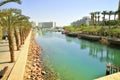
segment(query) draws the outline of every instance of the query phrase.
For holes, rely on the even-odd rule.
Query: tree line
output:
[[[91,24],[93,25],[97,25],[95,24],[100,25],[100,18],[102,18],[102,26],[106,25],[110,24],[108,25],[113,24],[114,21],[114,25],[119,23],[120,21],[120,16],[119,18],[120,14],[119,16],[120,11],[118,10],[116,11],[105,11],[99,12],[101,11],[92,12],[90,13],[91,17]],[[111,17],[113,14],[114,18],[114,19],[111,20]],[[106,16],[108,16],[108,20],[107,21]],[[104,15],[101,17],[100,14]],[[118,18],[116,17],[118,14]]]
[[[19,9],[14,8],[10,8],[8,9],[4,9],[0,10],[0,30],[2,35],[3,31],[4,31],[6,32],[8,36],[9,48],[10,52],[11,62],[14,62],[14,53],[15,43],[17,47],[17,50],[20,50],[21,45],[23,45],[26,38],[30,32],[32,26],[31,25],[30,20],[29,22],[29,17],[25,15],[23,15],[21,10]],[[5,6],[3,5],[11,2],[14,2],[20,4],[21,4],[21,0],[5,0],[0,2],[0,6]]]

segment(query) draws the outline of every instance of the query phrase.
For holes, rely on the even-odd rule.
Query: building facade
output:
[[[83,24],[88,25],[90,24],[90,18],[86,16],[81,19],[76,21],[75,21],[70,24],[73,26],[75,26]]]
[[[118,20],[120,20],[120,0],[119,0],[118,9]]]
[[[38,25],[38,27],[43,28],[52,28],[56,27],[56,22],[39,22]]]

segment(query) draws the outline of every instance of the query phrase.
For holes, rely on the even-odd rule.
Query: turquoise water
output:
[[[119,66],[120,66],[120,50],[116,49],[109,48],[98,43],[95,43],[84,40],[79,39],[75,38],[68,37],[58,32],[41,32],[39,31],[36,35],[36,40],[39,45],[40,43],[41,48],[43,49],[42,53],[42,57],[43,61],[46,65],[48,67],[52,70],[57,73],[58,77],[58,80],[92,80],[106,75],[106,64],[109,63]]]

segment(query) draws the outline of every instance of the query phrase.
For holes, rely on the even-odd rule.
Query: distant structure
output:
[[[43,28],[52,28],[56,27],[56,22],[39,22],[38,25],[38,27]]]
[[[82,19],[75,21],[70,24],[73,26],[75,26],[83,24],[88,25],[90,24],[90,18],[87,16],[83,17]]]
[[[31,24],[34,29],[36,26],[36,22],[32,21]]]
[[[118,20],[120,20],[120,0],[119,0],[118,9]]]

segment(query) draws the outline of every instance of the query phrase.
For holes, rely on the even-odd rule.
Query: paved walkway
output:
[[[24,72],[26,61],[27,57],[28,47],[29,46],[31,33],[30,33],[26,40],[24,45],[22,46],[20,51],[16,51],[15,49],[15,62],[14,63],[10,63],[10,55],[8,41],[5,40],[1,41],[0,42],[0,70],[4,68],[6,66],[8,66],[8,68],[4,76],[1,80],[23,80],[23,78],[22,78],[24,74],[23,72]],[[17,78],[14,79],[15,75]],[[18,77],[19,75],[20,77],[21,78]]]
[[[120,72],[119,72],[117,73],[116,73],[106,76],[96,79],[94,80],[120,80]]]
[[[9,46],[8,41],[2,40],[4,41],[0,41],[0,70],[4,68],[6,66],[8,66],[8,68],[6,72],[6,73],[2,79],[2,80],[6,80],[10,73],[13,67],[14,63],[10,63],[10,57]],[[21,51],[15,51],[15,61],[16,61],[20,52]]]

